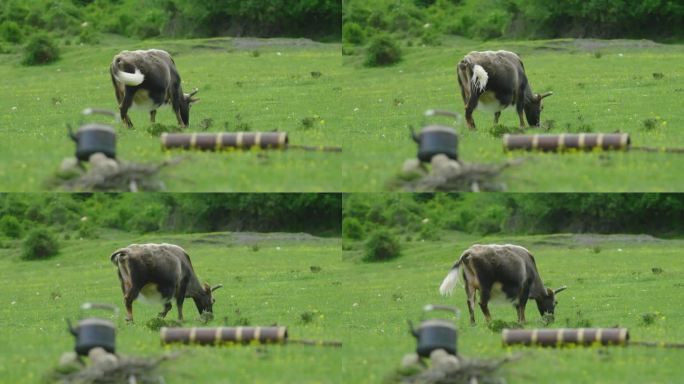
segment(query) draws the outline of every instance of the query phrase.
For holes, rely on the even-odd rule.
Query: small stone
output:
[[[107,352],[101,347],[96,347],[89,351],[88,355],[92,363],[96,365],[100,370],[106,371],[115,368],[118,363],[118,360],[116,356],[112,354]]]
[[[59,365],[62,366],[66,366],[75,363],[79,363],[78,354],[77,356],[76,352],[70,351],[72,352],[67,352],[63,353],[61,357],[60,356]]]
[[[100,164],[101,163],[107,159],[106,155],[100,152],[99,152],[92,154],[89,158],[89,162],[94,165]]]
[[[60,172],[66,173],[75,171],[77,172],[81,170],[78,166],[78,160],[74,157],[68,157],[63,160],[60,165]]]
[[[420,364],[420,358],[418,354],[416,353],[411,353],[403,356],[401,363],[401,366],[405,368],[409,368]]]
[[[424,173],[424,171],[419,160],[417,159],[407,159],[404,163],[402,167],[402,173],[407,174],[420,173]]]
[[[446,177],[453,177],[457,175],[461,172],[461,165],[457,161],[450,159],[445,155],[441,154],[434,156],[431,161],[433,173],[437,173]]]
[[[449,372],[458,371],[461,367],[460,361],[456,356],[449,354],[443,349],[434,350],[430,355],[433,367],[440,370],[445,372]]]

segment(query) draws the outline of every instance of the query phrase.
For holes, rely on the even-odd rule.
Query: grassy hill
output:
[[[440,283],[462,251],[473,243],[514,243],[527,247],[535,256],[542,280],[550,286],[568,285],[568,289],[559,295],[555,323],[550,327],[628,327],[632,340],[684,342],[684,309],[681,304],[684,290],[680,277],[684,270],[684,263],[679,256],[682,240],[660,240],[645,236],[560,235],[515,237],[507,236],[481,238],[454,232],[441,241],[406,243],[402,257],[391,262],[375,264],[355,264],[352,270],[355,279],[364,282],[347,289],[339,304],[348,314],[349,327],[352,331],[345,350],[345,377],[348,382],[378,382],[400,362],[402,355],[415,349],[415,340],[408,334],[406,320],[419,321],[422,307],[428,303],[454,305],[462,311],[458,322],[458,352],[467,357],[500,357],[509,353],[524,352],[523,359],[504,368],[507,382],[564,383],[592,382],[611,383],[634,382],[674,382],[678,380],[683,350],[650,349],[641,347],[579,348],[548,349],[538,348],[502,348],[500,333],[487,329],[480,309],[476,309],[476,327],[469,326],[465,294],[462,285],[456,288],[452,297],[443,299],[437,291]],[[511,305],[491,303],[490,309],[494,321],[517,322],[516,310]],[[527,328],[543,327],[535,302],[530,302],[526,309]],[[357,260],[361,251],[356,243],[345,254],[346,260]],[[662,273],[653,273],[651,268],[662,268]],[[654,316],[651,323],[644,318]]]
[[[74,153],[74,144],[66,135],[66,123],[78,125],[81,111],[88,106],[117,110],[117,105],[109,73],[112,57],[121,50],[156,48],[168,50],[173,56],[187,92],[196,87],[201,101],[192,107],[188,132],[255,131],[287,131],[292,144],[341,146],[345,133],[339,119],[343,113],[336,101],[340,96],[340,45],[316,43],[306,39],[238,39],[226,38],[183,40],[138,41],[111,36],[97,46],[65,46],[61,61],[48,66],[22,67],[19,53],[0,55],[0,91],[5,97],[0,98],[0,131],[3,138],[0,142],[0,189],[4,191],[37,191],[46,189],[45,182],[59,167],[60,161]],[[170,191],[250,191],[338,191],[342,188],[339,176],[342,160],[340,154],[294,151],[260,151],[212,153],[161,152],[158,136],[147,132],[150,126],[148,113],[133,110],[130,115],[136,128],[128,130],[121,124],[117,126],[119,158],[129,161],[157,163],[177,155],[188,155],[182,163],[162,171],[161,177]],[[170,108],[163,107],[157,113],[157,123],[176,126],[176,119]]]
[[[646,236],[565,235],[479,238],[459,233],[447,233],[440,242],[407,242],[402,257],[390,262],[373,264],[359,263],[360,244],[353,244],[341,256],[339,239],[323,239],[300,234],[211,233],[205,234],[140,236],[105,231],[99,240],[65,240],[60,256],[44,261],[20,262],[18,244],[6,241],[0,257],[4,288],[0,294],[3,349],[0,353],[0,382],[34,382],[56,364],[61,353],[73,348],[73,340],[66,330],[65,318],[77,318],[79,304],[89,301],[123,304],[117,274],[107,258],[114,249],[133,242],[172,242],[187,248],[200,279],[226,285],[216,293],[215,318],[210,324],[288,325],[292,338],[342,339],[342,349],[294,345],[208,348],[200,347],[160,347],[158,333],[145,325],[160,309],[134,302],[135,325],[126,325],[122,316],[117,320],[119,353],[154,357],[166,351],[184,351],[179,359],[161,366],[167,383],[197,382],[314,383],[378,383],[398,365],[403,355],[415,349],[415,342],[407,331],[406,319],[420,320],[422,306],[428,303],[456,305],[463,312],[457,323],[459,331],[458,351],[466,357],[501,356],[524,350],[525,356],[502,371],[509,382],[571,383],[672,382],[678,380],[684,351],[637,347],[538,349],[502,348],[499,334],[487,329],[478,308],[476,327],[469,326],[463,290],[458,286],[452,298],[441,298],[436,289],[461,250],[473,243],[510,242],[527,246],[535,255],[542,278],[549,286],[569,285],[568,290],[559,295],[555,327],[595,326],[600,327],[622,326],[629,328],[632,340],[684,342],[684,310],[681,305],[684,267],[678,251],[684,245],[681,240],[661,240]],[[508,305],[490,305],[494,320],[515,322],[515,310]],[[186,326],[200,325],[193,303],[185,305]],[[531,303],[527,309],[528,328],[541,326],[535,304]],[[175,309],[168,318],[175,319]]]
[[[350,141],[343,166],[344,189],[352,191],[377,191],[385,189],[387,182],[400,170],[404,160],[415,157],[416,145],[409,138],[409,125],[418,128],[423,124],[422,114],[426,109],[436,108],[453,110],[463,114],[464,110],[455,72],[456,63],[469,51],[507,49],[521,54],[533,92],[553,91],[554,95],[544,100],[543,126],[552,126],[548,133],[581,132],[628,132],[633,146],[668,147],[684,147],[682,100],[684,96],[684,72],[680,64],[684,56],[684,45],[658,45],[648,41],[608,40],[493,41],[483,43],[461,38],[448,38],[438,47],[404,47],[404,60],[395,66],[383,68],[362,67],[363,55],[345,57],[345,65],[352,69],[353,88],[345,89],[343,99],[346,123],[350,128]],[[517,131],[518,118],[513,108],[502,112],[500,123],[504,125],[493,130],[493,115],[478,111],[474,113],[477,131],[468,131],[463,122],[456,128],[460,135],[459,151],[462,160],[469,163],[499,163],[515,157],[529,158],[523,165],[505,171],[501,178],[510,191],[598,191],[679,191],[684,189],[684,181],[677,176],[684,163],[684,156],[677,154],[632,152],[600,152],[557,154],[503,153],[500,135],[505,131]],[[450,120],[442,117],[428,121],[450,125]],[[542,129],[528,129],[525,133],[547,133]]]
[[[339,315],[338,298],[340,290],[351,284],[340,260],[339,240],[319,238],[304,234],[278,234],[220,233],[188,235],[162,235],[142,237],[120,233],[105,233],[100,240],[66,240],[59,256],[45,261],[27,262],[18,260],[19,250],[14,248],[0,250],[0,264],[3,269],[3,282],[6,288],[0,293],[3,348],[0,352],[0,383],[37,382],[47,370],[54,366],[63,352],[73,348],[73,339],[66,329],[66,318],[77,319],[79,306],[87,301],[117,304],[123,312],[117,322],[117,349],[120,354],[142,356],[158,356],[169,350],[179,350],[184,352],[180,358],[166,364],[162,371],[167,383],[202,382],[329,382],[338,380],[343,350],[296,345],[258,347],[206,348],[160,347],[159,334],[146,326],[147,321],[156,317],[159,308],[134,302],[134,325],[125,325],[121,290],[115,268],[109,261],[109,255],[116,249],[134,242],[169,242],[181,245],[190,253],[196,272],[202,281],[225,284],[223,289],[216,291],[215,318],[209,325],[271,325],[275,323],[288,326],[291,338],[345,339],[346,328]],[[199,315],[192,300],[186,300],[184,311],[187,326],[200,326]],[[166,318],[173,320],[176,316],[175,308]],[[311,266],[321,267],[319,272],[311,272]]]

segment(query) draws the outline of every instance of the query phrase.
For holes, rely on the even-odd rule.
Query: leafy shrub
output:
[[[79,224],[78,231],[78,237],[85,239],[95,239],[99,238],[99,234],[96,226],[89,221],[83,221]]]
[[[82,44],[95,44],[99,43],[99,35],[94,28],[90,26],[85,26],[87,27],[82,27],[79,33],[78,38],[78,42]]]
[[[502,231],[509,216],[508,210],[504,207],[496,205],[493,205],[486,208],[481,212],[474,216],[468,224],[470,232],[485,235],[497,233]]]
[[[364,232],[363,226],[359,220],[355,218],[351,217],[344,217],[342,225],[342,229],[343,237],[350,239],[359,240],[363,238]]]
[[[4,40],[8,42],[16,44],[22,42],[23,36],[20,26],[16,22],[12,21],[5,21],[0,27],[0,36]]]
[[[363,45],[366,39],[366,35],[364,30],[359,24],[352,22],[348,22],[350,23],[345,23],[342,30],[343,40],[344,41],[354,45]]]
[[[23,59],[22,64],[29,66],[47,64],[55,61],[59,59],[59,50],[57,44],[50,36],[45,33],[36,33],[30,37],[25,49],[24,59]]]
[[[441,235],[438,226],[430,224],[423,224],[420,229],[419,234],[420,239],[430,241],[435,241],[440,239]]]
[[[384,229],[380,229],[372,234],[366,244],[366,251],[363,260],[367,262],[387,261],[400,256],[400,245],[397,239],[388,231]]]
[[[366,61],[365,64],[370,67],[387,66],[392,65],[401,61],[401,49],[394,39],[389,35],[385,34],[381,34],[374,37],[371,41],[367,51]]]
[[[10,238],[17,238],[21,237],[22,231],[22,227],[20,221],[15,217],[11,215],[4,215],[0,221],[0,231]]]
[[[55,236],[45,227],[38,227],[29,232],[29,233],[23,244],[23,250],[22,259],[27,260],[32,260],[45,259],[56,255],[59,251],[59,243]]]

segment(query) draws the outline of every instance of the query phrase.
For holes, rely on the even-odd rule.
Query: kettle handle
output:
[[[84,115],[91,115],[95,114],[108,115],[113,117],[118,122],[120,117],[114,112],[110,110],[94,108],[87,108],[82,111],[83,116]]]
[[[460,310],[453,306],[441,305],[428,304],[423,307],[424,312],[439,310],[451,312],[453,312],[456,317],[459,318],[460,316]]]
[[[117,306],[109,304],[97,303],[93,303],[87,302],[83,304],[82,303],[81,310],[98,309],[102,309],[109,310],[113,313],[115,317],[118,316],[119,312],[119,308]]]
[[[430,117],[438,115],[443,116],[454,117],[452,118],[458,119],[462,116],[461,115],[455,112],[444,110],[434,109],[430,109],[426,111],[425,110],[424,116],[426,117]]]

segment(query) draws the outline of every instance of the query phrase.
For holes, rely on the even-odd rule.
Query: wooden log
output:
[[[601,345],[627,345],[629,338],[629,334],[627,328],[574,328],[572,329],[534,329],[530,330],[516,329],[504,329],[502,332],[502,340],[504,345],[546,346],[580,345],[587,346],[597,343]]]
[[[189,150],[195,149],[199,150],[218,151],[231,148],[238,149],[249,149],[255,147],[263,149],[285,149],[288,143],[288,136],[286,132],[231,132],[227,133],[192,133],[188,134],[180,133],[164,133],[160,136],[162,149],[168,149],[177,148]]]
[[[631,143],[628,133],[612,134],[596,133],[598,134],[581,133],[579,134],[561,134],[555,135],[545,134],[523,135],[515,135],[507,134],[503,136],[504,150],[508,151],[515,150],[540,151],[554,151],[558,152],[570,149],[585,150],[592,150],[598,148],[605,150],[628,150]]]
[[[180,343],[185,344],[214,345],[218,345],[228,343],[248,343],[252,342],[265,343],[285,343],[288,336],[286,327],[280,326],[278,327],[221,327],[205,328],[201,327],[185,328],[174,328],[162,327],[160,330],[160,336],[162,344]]]

